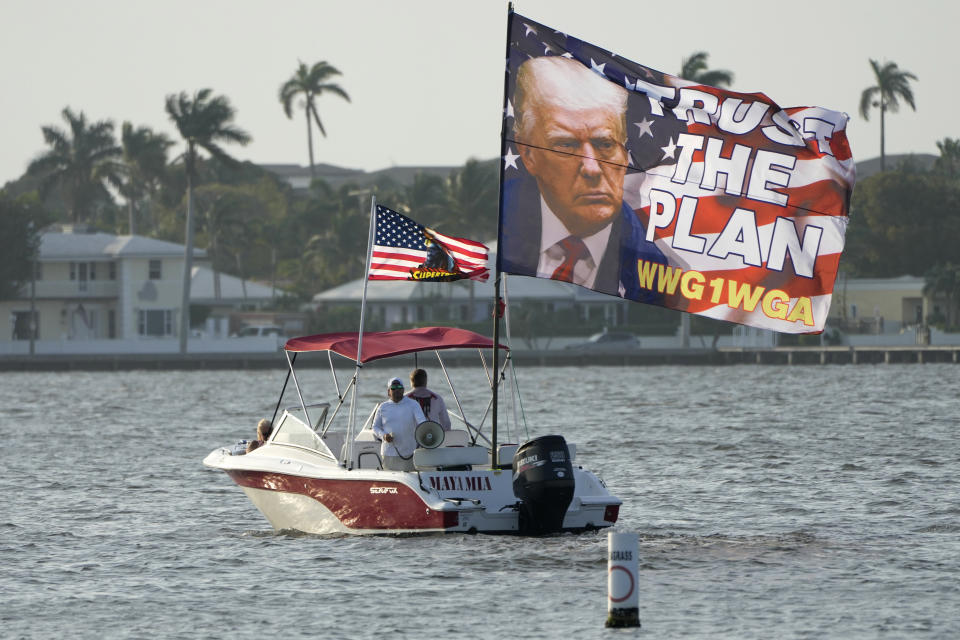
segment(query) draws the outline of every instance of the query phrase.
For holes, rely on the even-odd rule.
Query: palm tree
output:
[[[405,206],[399,206],[407,213],[421,224],[433,228],[446,229],[445,223],[450,219],[451,207],[447,181],[441,176],[419,172],[414,177],[413,183],[405,189]]]
[[[185,258],[180,328],[180,353],[185,355],[189,328],[189,312],[191,273],[192,269],[194,222],[194,190],[199,150],[203,149],[214,158],[229,165],[233,165],[237,162],[219,146],[221,142],[232,142],[244,145],[251,140],[250,135],[232,124],[236,112],[225,96],[211,96],[213,89],[205,88],[196,92],[192,98],[185,92],[175,95],[168,95],[166,99],[166,111],[187,145],[186,151],[182,154],[187,184],[187,205]]]
[[[877,84],[866,89],[862,92],[860,104],[860,113],[865,120],[869,120],[869,112],[872,107],[880,107],[881,119],[881,171],[885,171],[885,111],[896,113],[899,109],[899,99],[901,98],[916,112],[914,97],[909,84],[909,80],[917,80],[916,76],[911,72],[899,69],[898,65],[893,62],[888,62],[881,66],[876,60],[869,59]]]
[[[936,159],[934,167],[937,172],[950,178],[957,177],[960,173],[960,139],[945,138],[941,141],[935,142],[940,152],[940,157]]]
[[[327,81],[334,76],[341,75],[337,69],[325,61],[321,61],[309,67],[301,61],[293,76],[280,87],[279,94],[279,99],[288,118],[293,118],[293,101],[297,96],[302,95],[306,119],[311,178],[315,180],[314,156],[312,138],[312,123],[315,122],[323,137],[327,137],[316,107],[315,99],[326,92],[338,95],[349,102],[349,95],[338,85]]]
[[[174,143],[162,133],[156,133],[147,127],[134,128],[130,122],[123,122],[121,136],[122,158],[121,172],[124,178],[117,189],[127,200],[130,236],[136,234],[135,211],[143,200],[156,192],[166,175],[167,149]]]
[[[51,148],[33,160],[28,167],[28,175],[42,176],[39,189],[41,197],[45,197],[53,187],[57,186],[70,219],[75,223],[91,217],[93,205],[98,201],[111,201],[104,183],[115,181],[117,172],[116,159],[122,154],[114,139],[112,122],[107,120],[88,123],[84,113],[75,114],[68,106],[62,112],[63,119],[69,124],[69,133],[55,126],[45,126],[41,129],[45,141]]]
[[[730,87],[734,80],[734,75],[731,71],[719,69],[715,70],[708,69],[707,62],[709,54],[703,51],[699,51],[687,58],[682,59],[682,66],[678,77],[701,84],[718,87],[724,86]]]
[[[444,233],[456,235],[461,234],[469,238],[484,239],[495,234],[495,222],[497,213],[498,181],[498,169],[496,164],[469,159],[463,167],[452,174],[449,181],[452,218],[450,227],[444,227]]]
[[[956,305],[956,301],[960,299],[960,266],[947,261],[947,263],[937,265],[930,269],[925,276],[925,283],[923,289],[923,294],[933,297],[939,294],[944,294],[946,303],[945,320],[948,328],[953,326],[953,311]]]

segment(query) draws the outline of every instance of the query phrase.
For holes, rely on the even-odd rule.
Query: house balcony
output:
[[[76,280],[57,281],[47,280],[36,281],[36,298],[41,299],[70,299],[85,298],[94,299],[117,298],[119,294],[119,283],[115,280],[80,281]],[[29,297],[31,286],[27,285],[22,293],[25,297]]]

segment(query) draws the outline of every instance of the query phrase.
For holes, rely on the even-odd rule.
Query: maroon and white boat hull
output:
[[[520,529],[517,500],[512,490],[512,470],[483,468],[460,471],[423,470],[416,472],[402,472],[367,469],[348,470],[332,464],[315,465],[285,457],[281,447],[268,445],[246,456],[232,456],[226,448],[212,451],[203,462],[208,466],[224,470],[242,489],[275,529],[300,531],[315,534],[387,534],[449,532],[517,533]],[[576,492],[563,520],[563,530],[585,530],[611,526],[616,521],[621,501],[608,493],[599,478],[587,471],[575,467]]]

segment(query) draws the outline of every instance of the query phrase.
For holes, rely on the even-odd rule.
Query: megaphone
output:
[[[415,432],[415,439],[418,446],[423,448],[430,449],[435,448],[441,445],[445,436],[445,432],[440,424],[434,421],[425,421],[417,426]]]

